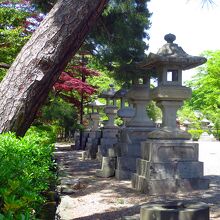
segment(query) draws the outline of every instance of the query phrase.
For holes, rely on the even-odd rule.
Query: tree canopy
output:
[[[140,77],[147,72],[138,69],[136,64],[145,58],[145,51],[149,46],[145,43],[149,38],[147,31],[150,26],[149,18],[151,15],[147,8],[147,3],[150,0],[110,0],[108,5],[99,19],[95,27],[86,39],[86,43],[92,53],[98,58],[99,62],[107,67],[113,74],[114,78],[121,81],[125,81]]]
[[[25,31],[25,25],[26,19],[30,14],[30,13],[23,10],[18,10],[14,8],[12,8],[0,7],[0,80],[3,78],[7,70],[14,60],[16,56],[26,42],[29,38],[29,34]]]
[[[191,100],[189,102],[190,106],[195,110],[200,110],[201,112],[212,120],[214,120],[220,117],[220,50],[216,50],[218,51],[205,51],[204,56],[208,59],[207,63],[198,69],[198,73],[193,77],[192,81],[189,81],[188,84],[192,89],[193,91]]]

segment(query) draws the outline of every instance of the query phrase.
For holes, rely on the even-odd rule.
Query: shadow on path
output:
[[[204,202],[210,206],[211,219],[216,220],[220,220],[220,176],[214,175],[205,176],[210,179],[210,188],[207,190],[195,191],[187,193],[177,193],[161,196],[149,196],[136,191],[132,189],[130,181],[118,181],[113,178],[99,178],[95,177],[95,170],[100,168],[100,163],[96,160],[86,160],[84,161],[81,159],[82,151],[61,150],[58,148],[56,152],[56,158],[59,169],[59,174],[61,179],[79,179],[84,187],[73,190],[71,194],[67,195],[61,193],[60,219],[65,220],[108,220],[119,219],[124,216],[132,216],[140,213],[140,206],[145,203],[154,202],[165,202],[177,200],[188,202]]]

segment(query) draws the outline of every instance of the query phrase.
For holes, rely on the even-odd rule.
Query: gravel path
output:
[[[138,215],[140,212],[140,206],[146,203],[153,202],[170,201],[178,199],[185,201],[197,201],[204,202],[210,206],[210,214],[212,220],[220,220],[220,142],[214,142],[210,143],[206,142],[202,142],[200,145],[200,161],[204,162],[205,175],[209,178],[211,182],[209,191],[197,191],[189,193],[170,194],[165,196],[148,196],[140,193],[131,188],[131,184],[130,181],[118,181],[113,178],[99,178],[95,177],[95,170],[101,166],[97,160],[82,160],[82,151],[72,151],[68,145],[57,144],[56,156],[59,168],[59,174],[61,182],[61,186],[59,187],[61,194],[61,202],[57,210],[57,219],[64,220],[108,220],[119,219],[124,216],[129,216]]]

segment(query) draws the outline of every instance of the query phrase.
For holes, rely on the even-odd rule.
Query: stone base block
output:
[[[88,147],[88,144],[86,149],[87,151],[87,158],[92,159],[96,159],[96,155],[98,151],[98,145],[94,145],[93,144],[89,145]]]
[[[86,147],[88,143],[89,144],[93,144],[98,145],[99,143],[99,139],[97,138],[88,138],[87,140]]]
[[[169,202],[171,203],[157,204],[151,204],[145,205],[141,207],[140,216],[140,220],[156,220],[154,219],[161,220],[209,220],[209,207],[207,204],[203,203],[195,203],[175,202]]]
[[[209,187],[210,180],[207,178],[193,178],[189,179],[179,179],[177,182],[178,187],[179,191],[184,192],[186,192],[196,190],[207,190]]]
[[[105,178],[114,176],[115,174],[116,162],[116,158],[114,157],[102,157],[102,166],[100,170],[96,170],[96,176],[101,177],[105,177]]]
[[[182,162],[184,161],[178,162],[172,162],[154,163],[141,159],[137,159],[137,172],[136,172],[138,175],[143,176],[148,179],[169,179],[167,178],[175,179],[194,178],[198,178],[203,177],[203,162],[193,161],[188,162],[190,161]]]
[[[122,141],[124,143],[139,143],[146,140],[149,132],[153,131],[155,128],[150,127],[146,127],[146,124],[145,127],[126,127],[120,131],[121,142]]]
[[[187,192],[195,190],[203,190],[208,189],[209,185],[209,179],[203,178],[199,178],[179,179],[171,179],[153,180],[149,180],[142,176],[136,175],[138,174],[133,174],[132,177],[132,187],[143,193],[145,193],[151,195],[162,195],[171,193],[182,192]]]
[[[120,146],[119,144],[121,151],[121,156],[140,157],[141,153],[141,149],[140,145],[141,146],[140,142],[138,143],[130,143],[132,144],[126,143],[120,143]]]
[[[117,160],[117,169],[124,170],[130,170],[134,172],[136,171],[136,158],[132,157],[118,157]]]
[[[89,135],[88,137],[93,139],[97,138],[101,138],[101,131],[91,131],[90,130]]]
[[[192,142],[193,141],[173,140],[149,140],[141,143],[141,158],[152,162],[160,162],[181,161],[197,161],[198,159],[198,143]]]
[[[98,145],[98,151],[97,156],[98,154],[100,158],[109,156],[108,153],[109,149],[113,148],[112,147],[112,145],[103,145],[105,146],[101,145]]]
[[[119,157],[118,156],[117,161],[116,179],[121,180],[131,179],[132,174],[136,172],[136,162],[137,158],[133,157]]]
[[[102,137],[105,138],[105,137],[109,138],[113,138],[117,137],[118,133],[118,128],[110,129],[104,128],[102,131]]]
[[[100,143],[102,145],[112,145],[117,143],[118,141],[118,139],[116,138],[101,138]]]
[[[116,169],[115,172],[115,178],[118,180],[130,180],[132,175],[132,171],[122,170]]]
[[[117,150],[114,146],[108,149],[108,156],[111,157],[117,157]]]
[[[115,170],[109,169],[99,169],[97,170],[96,171],[96,176],[99,177],[105,178],[112,177],[115,175]]]

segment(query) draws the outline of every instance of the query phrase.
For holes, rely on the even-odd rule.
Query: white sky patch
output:
[[[150,36],[148,53],[151,52],[156,53],[160,47],[166,43],[164,39],[165,34],[171,33],[176,35],[176,43],[183,48],[185,52],[191,55],[200,55],[203,51],[208,50],[216,50],[220,49],[220,28],[219,24],[220,20],[220,0],[215,0],[215,4],[207,6],[202,7],[202,0],[152,0],[148,5],[149,9],[153,14],[150,20],[152,24],[150,29],[148,32]],[[183,80],[189,80],[195,72],[194,68],[193,70],[183,72]]]

